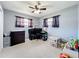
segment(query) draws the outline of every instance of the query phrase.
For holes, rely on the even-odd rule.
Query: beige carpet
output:
[[[61,52],[63,51],[59,49],[52,46],[49,41],[35,40],[31,40],[33,41],[27,41],[24,43],[13,46],[11,47],[5,48],[4,47],[0,53],[0,57],[3,58],[57,58],[60,52]]]

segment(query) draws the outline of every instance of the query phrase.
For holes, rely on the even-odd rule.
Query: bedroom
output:
[[[0,57],[24,57],[29,58],[27,57],[32,58],[34,57],[39,58],[57,58],[60,53],[62,53],[62,49],[60,48],[53,47],[54,42],[56,46],[57,43],[52,41],[56,40],[55,41],[58,39],[61,39],[65,41],[66,39],[66,41],[70,41],[72,39],[79,39],[78,28],[79,28],[78,24],[79,26],[78,20],[79,20],[78,16],[79,12],[79,2],[77,1],[59,1],[61,2],[57,1],[39,1],[39,4],[38,1],[11,1],[13,2],[9,1],[0,1],[1,7],[2,8],[0,8],[2,12],[0,17],[1,17],[3,18],[0,18],[4,20],[0,20],[0,23],[3,25],[0,25],[1,29],[0,30],[0,48],[2,48],[0,55],[1,55]],[[39,39],[39,35],[37,41],[37,37],[35,34],[36,38],[35,40],[29,40],[29,36],[28,29],[32,29],[34,28],[42,28],[42,31],[43,29],[45,33],[44,34],[47,32],[48,33],[46,37],[47,37],[47,40],[45,41]],[[22,43],[20,44],[15,45],[15,42],[11,48],[11,44],[12,44],[14,40],[12,42],[11,40],[10,33],[13,32],[22,32],[20,31],[25,31],[21,33],[23,35],[16,34],[16,36],[20,39],[22,35],[23,41],[18,41]],[[74,56],[74,57],[79,57],[78,56],[78,53],[76,53],[77,52],[73,52],[69,54]],[[38,10],[38,12],[36,11],[38,9],[39,9],[38,6],[39,6],[43,8],[47,8],[39,12]],[[19,21],[20,22],[22,22],[17,20],[20,19],[24,19],[22,20],[26,22],[23,24],[20,23],[18,26]],[[52,26],[53,22],[55,22],[54,19],[60,20],[56,22],[55,25],[57,24],[59,25],[55,26]],[[33,33],[33,36],[30,38],[35,38]],[[54,51],[54,53],[51,53],[51,51]],[[31,9],[33,8],[37,8],[36,9],[35,11],[35,9]],[[29,6],[33,7],[32,8],[28,8],[30,7]],[[45,53],[40,53],[42,51]],[[36,4],[37,7],[35,7]],[[76,56],[75,55],[75,53],[77,54],[76,55]],[[25,25],[23,26],[20,25]],[[21,42],[26,42],[24,43]],[[12,50],[13,52],[10,51]],[[55,55],[53,54],[56,53]],[[42,37],[44,37],[43,35]],[[27,52],[26,50],[27,48]],[[49,54],[50,52],[50,56]],[[43,6],[40,6],[41,5]],[[55,16],[57,17],[54,17]],[[28,21],[25,21],[26,20]]]

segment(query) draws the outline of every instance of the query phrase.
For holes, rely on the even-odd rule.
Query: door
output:
[[[0,6],[0,49],[3,48],[3,11],[1,5]]]

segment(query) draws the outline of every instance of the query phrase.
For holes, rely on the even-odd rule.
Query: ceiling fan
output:
[[[39,6],[41,5],[40,1],[35,2],[38,3],[36,5],[32,6],[27,6],[32,9],[33,9],[32,13],[35,13],[36,12],[40,14],[42,10],[46,10],[46,8],[44,7]]]

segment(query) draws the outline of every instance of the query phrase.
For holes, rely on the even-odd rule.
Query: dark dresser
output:
[[[11,46],[25,42],[25,31],[12,31],[10,34],[10,44]]]

